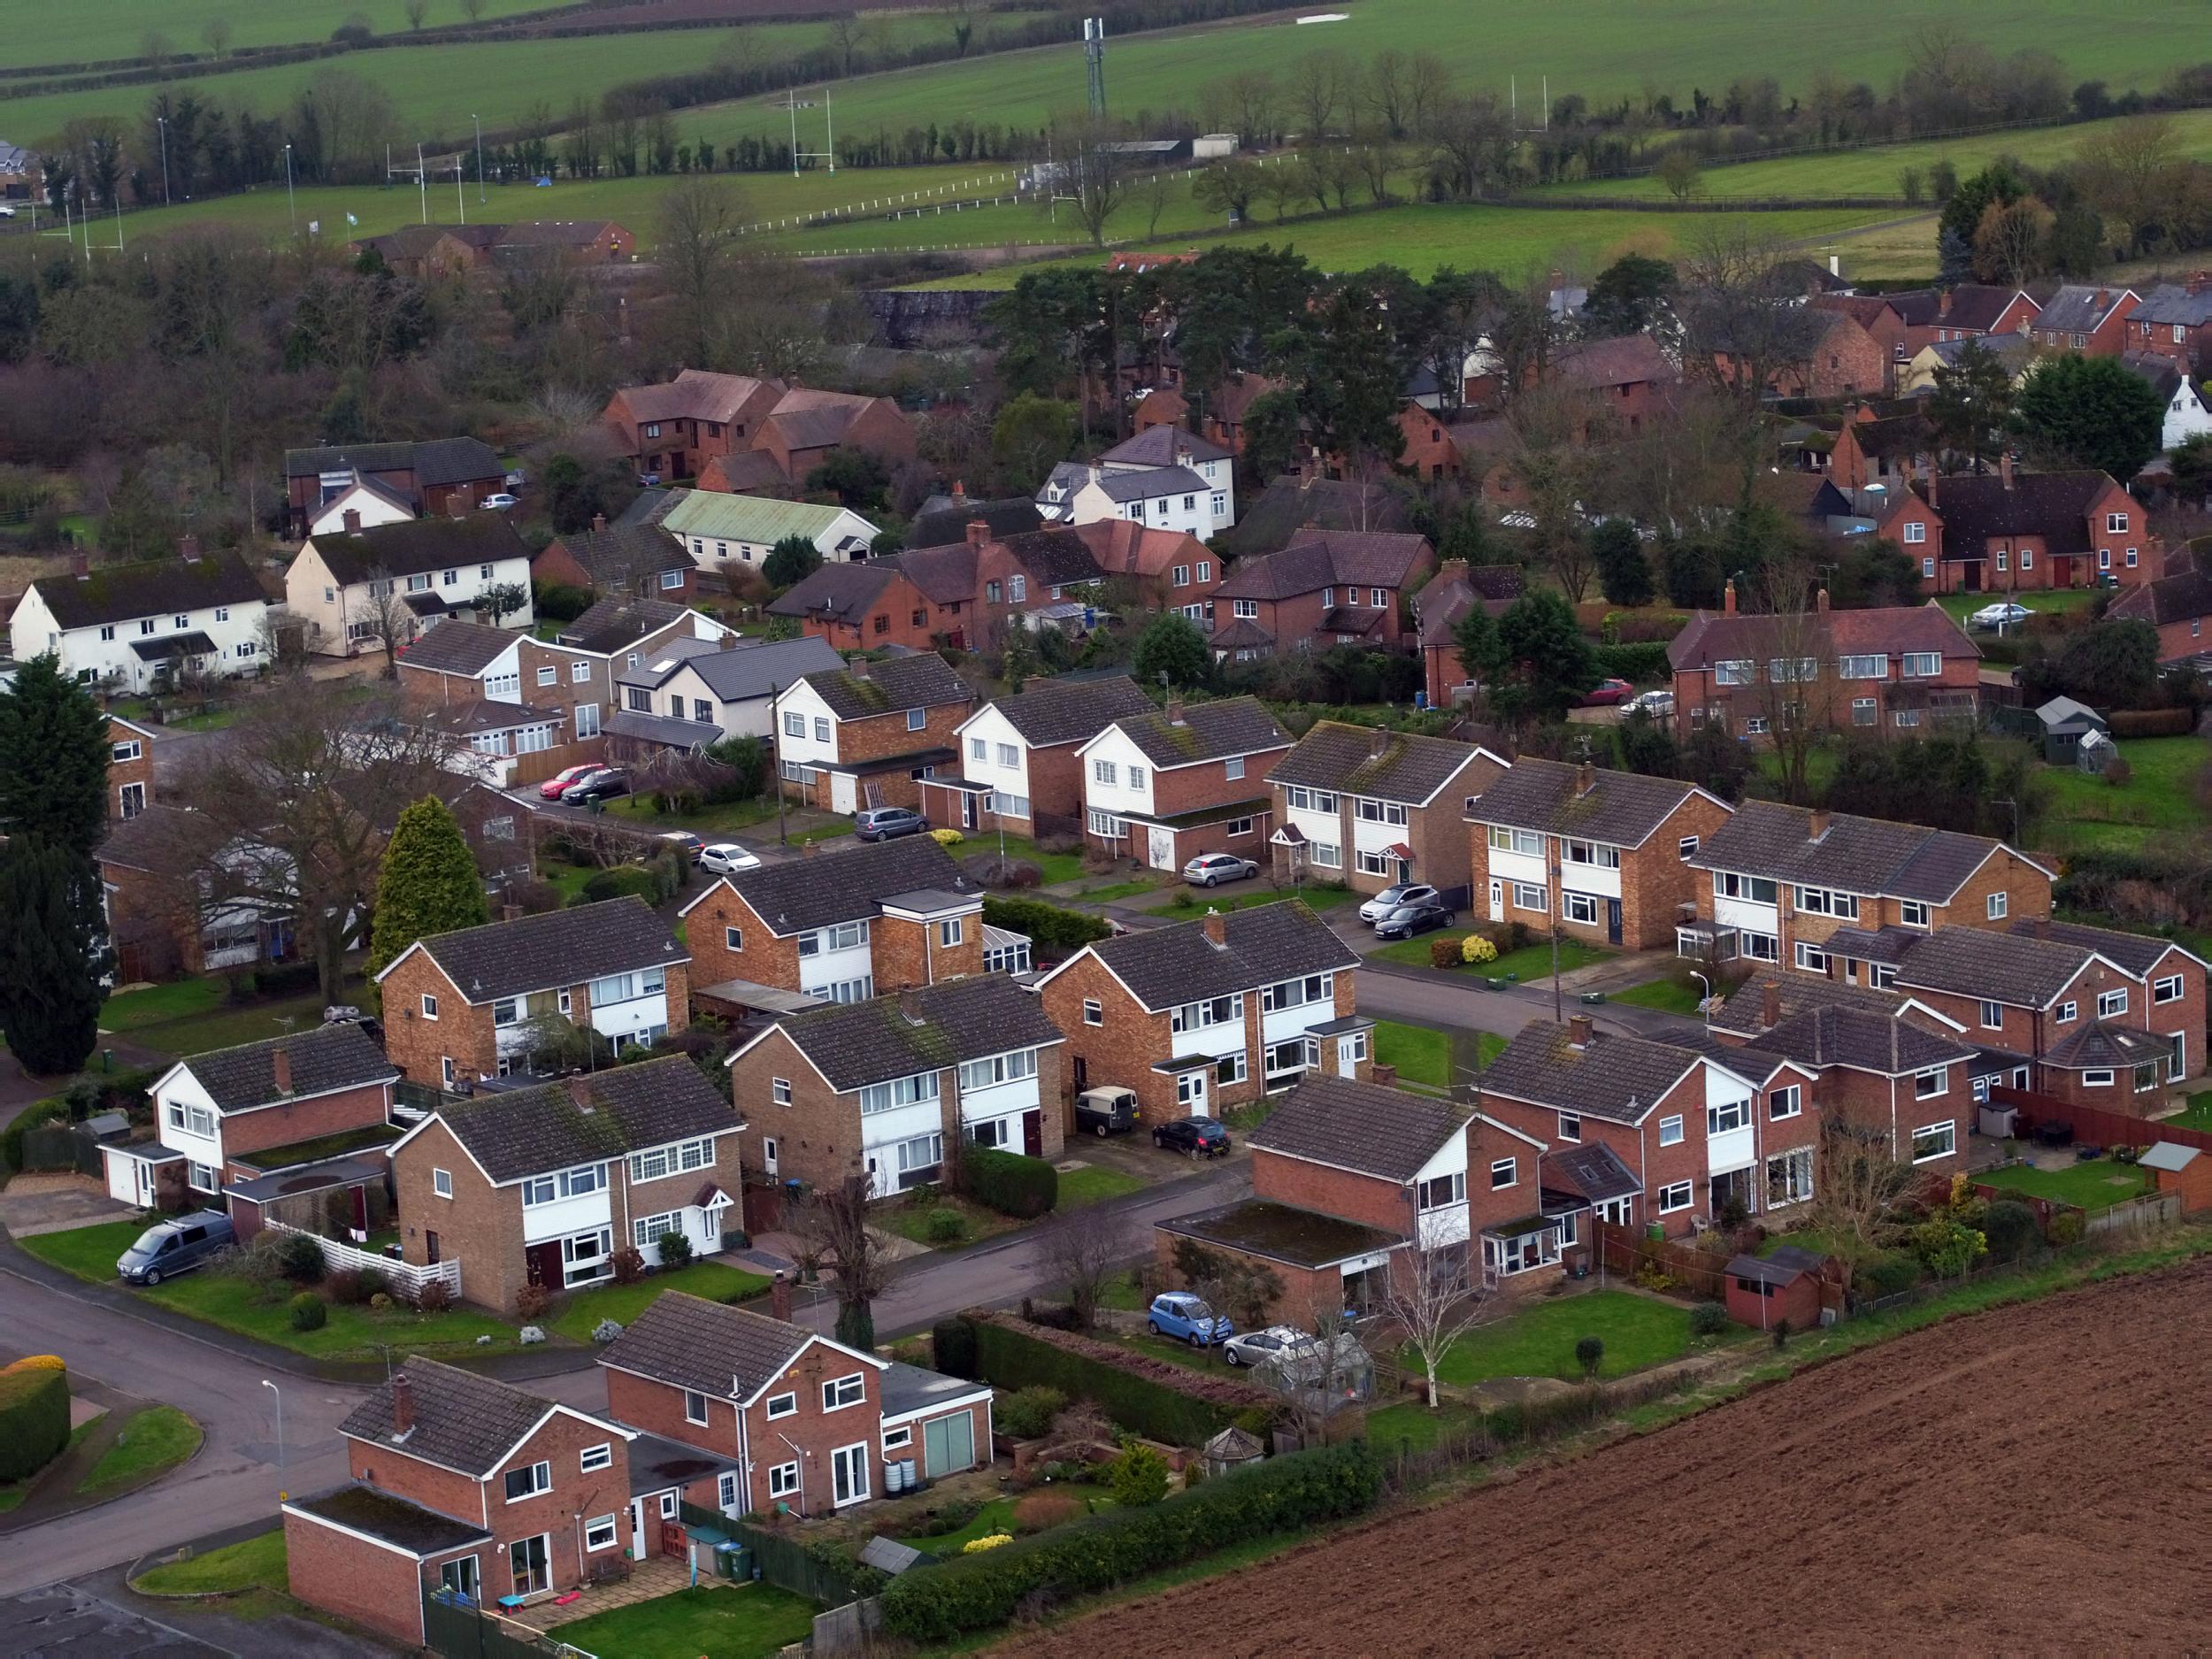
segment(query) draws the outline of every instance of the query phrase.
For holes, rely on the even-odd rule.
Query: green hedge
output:
[[[45,1466],[65,1448],[70,1434],[70,1395],[66,1372],[47,1368],[0,1374],[0,1480],[12,1481],[24,1479]]]
[[[1601,672],[1640,685],[1667,680],[1671,673],[1666,641],[1626,643],[1600,644],[1593,647],[1593,654]]]
[[[64,1097],[57,1096],[37,1102],[24,1109],[0,1133],[0,1155],[10,1171],[20,1170],[24,1156],[24,1135],[27,1130],[57,1123],[66,1124],[69,1119],[69,1103]]]
[[[1000,1213],[1022,1219],[1033,1219],[1055,1209],[1057,1196],[1057,1172],[1050,1162],[994,1148],[964,1148],[959,1162],[959,1179],[964,1195]]]
[[[2127,738],[2185,735],[2193,733],[2198,717],[2193,710],[2184,708],[2153,710],[2121,710],[2112,711],[2108,717],[2109,730],[2115,738]]]
[[[1041,1590],[1064,1596],[1100,1592],[1256,1538],[1350,1517],[1373,1507],[1381,1492],[1382,1467],[1363,1440],[1287,1455],[1200,1485],[1156,1505],[1107,1511],[976,1555],[910,1571],[893,1581],[880,1598],[887,1627],[915,1641],[937,1642],[1006,1624],[1025,1596]]]
[[[661,881],[650,869],[636,865],[623,865],[600,871],[588,879],[581,887],[579,902],[595,902],[625,896],[637,896],[650,903],[659,902],[664,896]]]
[[[1256,1386],[1226,1375],[1213,1376],[1089,1339],[1056,1332],[1036,1333],[988,1318],[967,1321],[973,1333],[974,1378],[1009,1391],[1042,1385],[1093,1402],[1118,1425],[1148,1438],[1187,1447],[1197,1447],[1223,1428],[1236,1425],[1259,1432],[1271,1416],[1271,1400]]]
[[[979,1379],[976,1328],[970,1321],[956,1317],[938,1322],[932,1328],[931,1367],[941,1372],[972,1381]]]
[[[1110,937],[1112,929],[1105,920],[1034,899],[986,896],[981,915],[986,925],[1027,935],[1039,949],[1071,953],[1083,946]]]

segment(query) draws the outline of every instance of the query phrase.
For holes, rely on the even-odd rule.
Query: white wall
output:
[[[703,699],[712,706],[714,722],[727,737],[754,736],[766,739],[773,736],[774,722],[770,699],[764,695],[727,703],[718,698],[696,672],[687,667],[677,671],[656,694],[657,710],[666,711],[670,695],[681,695],[688,711],[696,701]]]
[[[1148,817],[1154,812],[1154,768],[1150,758],[1118,728],[1110,728],[1079,752],[1084,772],[1085,801],[1087,809]],[[1111,763],[1115,781],[1109,785],[1099,780],[1097,762]],[[1142,781],[1134,787],[1130,787],[1131,768],[1139,768]]]
[[[1028,746],[1025,739],[999,710],[988,705],[959,728],[960,757],[957,772],[967,780],[988,785],[993,790],[1033,803],[1028,810],[1033,816],[1033,799],[1027,770]],[[1010,748],[1014,758],[1010,765],[1002,759],[1002,749]],[[982,755],[976,754],[976,743],[982,743]]]
[[[826,702],[803,680],[781,694],[776,701],[773,727],[778,762],[818,766],[836,761],[838,723]],[[803,731],[795,734],[789,730],[787,716],[795,713],[803,718]]]
[[[263,664],[259,626],[268,607],[262,600],[188,611],[183,627],[177,626],[173,614],[63,631],[35,588],[26,592],[12,618],[10,632],[12,654],[19,662],[51,651],[58,656],[64,674],[88,684],[112,680],[132,690],[144,690],[154,680],[156,664],[142,660],[132,649],[134,641],[159,640],[182,632],[206,633],[217,649],[217,656],[205,664],[210,671],[226,676],[254,672]],[[250,648],[242,657],[239,647]]]

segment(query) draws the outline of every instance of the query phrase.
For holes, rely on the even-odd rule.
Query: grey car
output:
[[[929,826],[926,818],[910,809],[901,807],[887,807],[864,810],[856,816],[856,835],[862,841],[879,841],[927,831]]]
[[[231,1218],[218,1211],[200,1211],[170,1219],[150,1226],[117,1262],[118,1275],[127,1282],[151,1286],[202,1265],[214,1255],[236,1242]]]

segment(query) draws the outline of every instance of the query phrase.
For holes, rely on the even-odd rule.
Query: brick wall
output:
[[[2014,922],[2025,919],[2047,919],[2051,912],[2051,879],[2045,872],[2008,850],[1999,850],[1981,866],[1947,906],[1932,909],[1931,926],[1960,926],[2008,931]],[[2000,890],[2008,895],[2005,916],[1992,921],[1987,913],[1987,897]]]
[[[1219,1256],[1247,1263],[1272,1273],[1283,1287],[1271,1301],[1267,1310],[1267,1320],[1310,1325],[1323,1313],[1340,1313],[1343,1308],[1342,1276],[1338,1267],[1306,1268],[1274,1259],[1257,1256],[1210,1243],[1203,1247]],[[1178,1286],[1183,1282],[1174,1265],[1175,1235],[1156,1227],[1154,1235],[1155,1263],[1163,1283]]]
[[[982,923],[979,913],[961,918],[961,940],[951,947],[941,943],[941,924],[934,920],[924,922],[881,915],[871,924],[872,967],[879,992],[894,990],[907,986],[926,986],[983,971]]]
[[[772,1139],[777,1144],[774,1179],[799,1179],[812,1186],[830,1185],[862,1172],[860,1122],[856,1096],[840,1095],[827,1085],[783,1032],[777,1029],[741,1056],[732,1068],[733,1098],[749,1125],[742,1138],[746,1167],[765,1171],[769,1168],[763,1143]],[[790,1103],[777,1104],[772,1084],[778,1077],[790,1083]]]
[[[434,1234],[439,1260],[460,1260],[464,1301],[503,1313],[511,1312],[528,1279],[519,1187],[491,1184],[442,1122],[421,1130],[392,1159],[403,1260],[414,1266],[429,1265]],[[446,1171],[451,1176],[452,1197],[436,1194],[433,1169]]]
[[[421,1592],[426,1576],[413,1559],[295,1513],[283,1516],[288,1590],[296,1599],[388,1636],[409,1652],[418,1648],[422,1636]],[[490,1564],[480,1560],[480,1575]],[[455,1559],[454,1551],[440,1559]]]
[[[693,979],[703,987],[734,978],[796,992],[800,985],[797,935],[778,936],[729,884],[718,880],[700,900],[686,919],[686,941],[692,957]],[[728,942],[728,929],[738,929],[739,947],[733,950]]]
[[[389,972],[382,982],[386,1054],[411,1081],[430,1087],[442,1085],[445,1060],[452,1060],[456,1077],[470,1080],[498,1071],[493,1010],[488,1004],[471,1007],[426,951],[415,952]],[[424,1015],[421,998],[426,995],[434,997],[438,1011],[434,1020]]]
[[[119,762],[111,758],[108,767],[108,816],[111,820],[123,817],[122,795],[125,788],[135,785],[140,789],[139,801],[142,805],[152,805],[155,797],[152,742],[119,722],[111,719],[108,726],[111,757],[114,744],[136,744],[139,752],[135,759]]]
[[[1251,1175],[1253,1196],[1402,1233],[1409,1233],[1413,1212],[1411,1190],[1403,1185],[1282,1156],[1256,1146],[1252,1151]]]
[[[1130,1087],[1139,1097],[1141,1113],[1148,1124],[1183,1116],[1176,1103],[1173,1079],[1149,1070],[1154,1063],[1172,1057],[1172,1034],[1167,1012],[1147,1013],[1094,956],[1083,954],[1054,977],[1040,992],[1046,1014],[1067,1037],[1065,1085],[1069,1094],[1108,1085]],[[1102,1025],[1086,1025],[1083,1009],[1087,999],[1100,1002]]]
[[[273,1147],[285,1146],[351,1129],[375,1126],[387,1122],[390,1086],[380,1083],[248,1111],[224,1113],[221,1123],[221,1140],[227,1160]]]

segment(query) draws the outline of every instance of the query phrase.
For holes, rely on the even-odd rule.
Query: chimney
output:
[[[1594,788],[1595,778],[1595,769],[1593,763],[1585,758],[1578,765],[1576,789],[1577,798],[1586,796]]]
[[[980,518],[972,518],[965,525],[965,538],[970,546],[980,549],[990,540],[990,529],[987,521]]]
[[[865,657],[856,657],[849,664],[849,672],[856,680],[867,680],[870,677],[871,664]]]
[[[2008,449],[2001,449],[1999,457],[1999,472],[2002,488],[2008,492],[2014,488],[2014,480],[2011,454]]]
[[[457,492],[449,495],[447,504],[449,518],[458,520],[467,517],[471,510],[470,503],[465,493]]]
[[[1810,809],[1808,817],[1808,838],[1809,841],[1816,843],[1824,840],[1831,826],[1831,814],[1824,806]]]
[[[964,481],[956,479],[949,495],[955,504],[964,503],[966,500]]]
[[[1952,308],[1953,296],[1949,289],[1939,290],[1938,303],[1938,314],[1939,319],[1947,317]]]
[[[1373,729],[1371,745],[1371,757],[1380,758],[1387,749],[1391,735],[1389,728],[1378,724]]]
[[[1828,588],[1824,585],[1816,591],[1816,610],[1821,613],[1826,613],[1830,609],[1831,602]]]
[[[718,649],[725,651],[735,649],[740,642],[740,637],[734,630],[726,630],[720,636],[718,641]]]
[[[181,559],[188,564],[197,563],[201,556],[200,543],[196,535],[188,533],[180,537],[179,549]]]
[[[1570,1047],[1578,1051],[1586,1048],[1592,1040],[1594,1023],[1591,1016],[1578,1013],[1571,1017],[1568,1022]]]
[[[342,518],[343,532],[349,535],[358,534],[362,527],[360,512],[357,509],[349,508],[342,511]]]
[[[1226,949],[1225,918],[1217,910],[1210,908],[1202,922],[1205,937],[1210,945],[1218,949]]]
[[[1771,1029],[1779,1023],[1781,1016],[1779,985],[1777,980],[1768,979],[1763,987],[1762,1025],[1763,1029]]]
[[[592,524],[592,529],[595,532],[603,532],[607,527],[607,521],[603,512],[595,512]]]
[[[73,578],[78,580],[88,580],[89,565],[88,555],[81,549],[71,553],[69,559],[69,569]]]
[[[293,1091],[292,1066],[288,1051],[281,1044],[272,1050],[272,1067],[274,1090],[277,1094],[288,1096]]]
[[[2096,293],[2095,309],[2099,313],[2106,310],[2108,303],[2109,293],[2108,288],[2100,286]]]
[[[403,1370],[393,1376],[391,1385],[392,1439],[403,1440],[411,1433],[416,1423],[411,1380]]]
[[[1098,482],[1102,475],[1102,468],[1094,461],[1087,465],[1088,482],[1094,484]]]
[[[793,1309],[791,1286],[786,1273],[780,1270],[772,1277],[771,1290],[771,1316],[780,1322],[789,1323],[792,1319]]]
[[[812,858],[819,856],[819,843],[812,839],[803,843],[800,856],[803,858]]]
[[[925,1023],[924,1013],[917,987],[910,982],[901,985],[896,994],[901,1011],[909,1024],[918,1026]]]
[[[1728,616],[1734,616],[1737,612],[1737,594],[1732,576],[1725,583],[1724,592],[1723,614]]]
[[[2196,270],[2192,273],[2187,280],[2186,287],[2189,293],[2194,295],[2203,292],[2207,286],[2212,283],[2212,274],[2203,270]]]
[[[1932,510],[1938,509],[1939,504],[1939,469],[1931,467],[1927,480],[1926,498]]]
[[[580,1111],[590,1113],[595,1110],[589,1091],[590,1078],[588,1073],[578,1072],[572,1074],[565,1079],[572,1102]]]
[[[1183,702],[1179,695],[1170,696],[1165,710],[1166,718],[1171,726],[1181,726],[1185,724]]]

